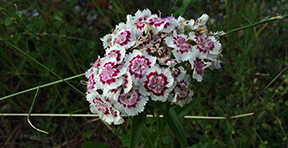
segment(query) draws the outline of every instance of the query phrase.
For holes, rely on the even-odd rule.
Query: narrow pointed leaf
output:
[[[170,108],[166,118],[168,125],[171,130],[175,136],[179,143],[183,148],[187,148],[188,146],[188,144],[186,134],[182,125],[180,121],[179,117],[173,108]]]
[[[133,117],[132,124],[132,129],[130,148],[134,148],[136,145],[140,136],[141,132],[145,122],[146,116],[146,111],[143,112],[137,116]]]

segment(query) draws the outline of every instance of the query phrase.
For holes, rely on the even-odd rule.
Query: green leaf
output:
[[[180,121],[179,117],[173,108],[170,108],[168,114],[166,118],[168,125],[171,130],[180,144],[183,148],[187,148],[188,146],[187,137],[186,139],[186,134],[182,125]]]
[[[204,101],[206,98],[202,97],[203,98],[194,98],[191,102],[187,104],[183,107],[181,108],[182,107],[177,107],[175,110],[180,118],[184,117],[189,111],[190,111],[197,105]]]
[[[143,128],[145,122],[146,116],[146,111],[143,112],[137,116],[133,117],[132,124],[132,129],[130,148],[134,148],[136,145],[140,136],[142,128]]]
[[[158,132],[156,131],[153,132],[148,136],[146,141],[144,145],[145,148],[155,148],[157,145],[158,136]]]
[[[128,147],[129,147],[130,143],[131,140],[129,135],[120,133],[113,133],[116,135],[120,136],[120,140],[121,140],[123,146]]]
[[[13,18],[9,17],[7,17],[4,22],[4,25],[7,26],[11,25],[13,22],[14,21]]]
[[[82,148],[109,148],[107,146],[101,143],[97,142],[85,142],[83,143],[82,144]]]

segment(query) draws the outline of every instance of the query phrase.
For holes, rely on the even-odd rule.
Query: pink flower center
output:
[[[107,62],[109,63],[105,63],[103,67],[103,69],[99,76],[100,76],[100,81],[104,84],[108,83],[110,86],[110,84],[115,82],[116,80],[115,76],[116,78],[120,72],[119,69],[115,68],[114,65],[116,65],[112,62]]]
[[[139,91],[140,90],[135,90],[135,91],[124,94],[121,94],[119,97],[118,102],[124,106],[124,107],[131,108],[135,108],[137,104],[140,100],[140,95],[141,95]]]
[[[128,62],[130,63],[128,67],[129,67],[129,70],[130,74],[135,76],[135,78],[142,78],[143,71],[147,68],[149,68],[151,65],[151,63],[148,58],[145,57],[140,55],[138,55],[134,57]]]
[[[144,81],[144,86],[147,92],[151,92],[153,94],[157,96],[163,96],[166,89],[168,89],[169,88],[165,86],[168,84],[168,80],[166,76],[162,73],[158,74],[157,71],[149,73],[146,77],[147,79],[148,80]]]
[[[131,41],[131,32],[127,31],[124,31],[119,34],[121,35],[118,35],[115,42],[122,46],[129,44],[127,43]]]

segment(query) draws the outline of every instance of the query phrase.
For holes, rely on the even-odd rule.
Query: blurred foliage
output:
[[[222,69],[207,71],[204,76],[204,83],[193,81],[194,99],[205,97],[204,101],[195,106],[191,106],[188,115],[215,116],[231,116],[251,112],[255,112],[254,116],[236,119],[224,120],[209,120],[181,119],[188,141],[188,145],[192,148],[201,147],[288,147],[288,141],[288,69],[288,46],[287,41],[288,19],[264,24],[222,37],[221,41],[223,48]],[[283,0],[243,0],[239,1],[217,0],[153,0],[57,0],[31,1],[27,0],[19,1],[1,0],[0,5],[0,19],[1,39],[10,42],[64,78],[81,73],[88,69],[90,63],[95,61],[98,55],[103,56],[104,52],[100,38],[111,31],[111,27],[126,19],[126,14],[134,14],[138,9],[142,10],[148,7],[152,12],[165,16],[172,15],[195,19],[205,12],[210,16],[208,27],[211,31],[222,30],[227,31],[231,29],[247,25],[277,15],[282,15],[288,12],[288,4]],[[109,127],[99,121],[89,118],[31,117],[30,119],[35,126],[51,133],[50,135],[45,135],[34,130],[27,123],[25,118],[19,117],[0,117],[0,145],[7,147],[82,147],[87,147],[103,143],[108,147],[122,147],[129,146],[129,134],[131,134],[131,122],[128,118],[123,125]],[[0,96],[5,96],[26,89],[57,80],[59,79],[23,55],[4,42],[0,40],[1,86]],[[89,106],[84,97],[65,84],[60,84],[42,89],[35,104],[34,113],[89,113]],[[163,126],[161,138],[157,137],[159,129],[156,124],[164,124],[162,119],[147,118],[140,136],[139,145],[146,147],[180,147],[168,126]],[[0,102],[0,113],[28,113],[35,93],[27,93]],[[85,77],[68,81],[85,93],[85,86],[80,83]]]

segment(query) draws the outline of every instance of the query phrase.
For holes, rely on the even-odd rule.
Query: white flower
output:
[[[193,40],[197,44],[193,46],[193,50],[197,51],[199,54],[198,53],[198,58],[202,59],[207,58],[207,55],[210,54],[220,54],[221,50],[221,44],[216,40],[214,36],[205,37],[198,37],[190,33],[189,35],[189,39]]]
[[[99,39],[103,42],[103,46],[105,50],[106,48],[109,47],[110,47],[113,35],[112,37],[112,34],[109,34],[105,35],[103,38]]]
[[[192,45],[189,44],[186,40],[187,40],[187,36],[183,34],[179,34],[181,35],[176,35],[174,38],[170,37],[168,37],[165,39],[167,46],[173,48],[172,52],[175,57],[178,61],[185,61],[187,60],[193,55],[192,50]]]
[[[177,20],[169,20],[161,18],[160,18],[156,15],[151,15],[147,20],[147,21],[150,25],[152,27],[158,30],[153,32],[156,34],[159,32],[170,33],[174,29],[177,24],[178,26],[178,24]]]
[[[149,68],[155,64],[156,60],[156,58],[147,54],[146,52],[142,52],[138,50],[134,50],[133,53],[128,54],[126,58],[126,65],[128,70],[132,77],[134,83],[137,85],[139,81],[143,76],[146,69]]]
[[[189,88],[190,82],[189,76],[186,75],[184,79],[183,77],[179,82],[178,81],[170,96],[170,101],[173,103],[175,103],[182,107],[186,104],[190,102],[192,99],[193,91]]]
[[[144,108],[148,100],[148,97],[146,96],[141,95],[141,94],[139,91],[139,89],[134,89],[127,93],[122,93],[118,98],[116,103],[115,104],[115,108],[116,108],[121,112],[129,116],[133,116],[138,114],[139,113],[144,111]]]
[[[127,16],[127,23],[125,23],[129,26],[133,26],[135,29],[138,35],[141,35],[144,30],[144,27],[147,23],[147,18],[151,16],[151,11],[148,9],[146,9],[142,11],[139,10],[136,12],[134,17],[133,17],[130,15]]]
[[[184,79],[185,76],[187,71],[181,66],[177,67],[174,66],[179,63],[175,60],[173,60],[169,59],[165,61],[164,64],[170,67],[172,72],[172,77],[173,75],[175,82],[176,80],[179,81],[181,80]]]
[[[167,100],[167,97],[173,88],[173,84],[174,80],[169,69],[162,69],[157,66],[154,66],[147,70],[146,75],[146,76],[141,79],[140,91],[142,95],[146,96],[150,96],[152,100],[157,101],[161,101],[163,102]]]
[[[126,70],[124,66],[120,65],[117,64],[117,62],[116,58],[107,58],[107,57],[102,61],[101,65],[101,69],[100,67],[99,73],[96,78],[96,85],[97,83],[99,87],[103,89],[114,89],[120,86],[123,82],[123,77],[122,77]]]
[[[211,65],[211,62],[206,62],[203,60],[202,60],[199,62],[196,61],[198,60],[194,60],[194,64],[193,67],[194,69],[193,74],[193,78],[197,80],[199,82],[203,81],[202,80],[204,70]]]
[[[106,56],[110,58],[116,58],[117,64],[120,64],[124,58],[125,56],[125,49],[124,47],[117,44],[115,45],[110,48],[106,50]]]
[[[120,112],[111,105],[111,100],[108,98],[104,96],[102,96],[96,92],[92,93],[94,94],[89,94],[90,96],[89,95],[90,108],[91,112],[99,115],[100,119],[108,123],[109,124],[114,123],[112,124],[118,125],[123,123],[124,121],[122,117],[120,116]]]
[[[130,28],[125,28],[127,29],[122,29],[118,31],[112,39],[112,44],[111,46],[115,45],[116,44],[117,44],[127,49],[134,45],[136,40],[135,32]]]

